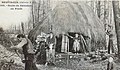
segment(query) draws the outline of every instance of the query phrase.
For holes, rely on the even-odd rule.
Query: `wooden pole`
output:
[[[67,42],[68,46],[67,44],[68,49],[67,54],[67,67],[69,67],[69,41],[68,40],[68,44]]]

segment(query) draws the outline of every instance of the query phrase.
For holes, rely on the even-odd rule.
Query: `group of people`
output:
[[[34,47],[31,41],[26,37],[24,36],[26,35],[22,34],[17,35],[18,40],[22,41],[19,43],[19,44],[15,46],[11,46],[11,49],[19,50],[23,50],[22,51],[21,53],[24,55],[19,55],[21,58],[23,63],[24,61],[25,65],[25,70],[38,70],[36,66],[36,62],[37,64],[41,64],[48,65],[50,63],[54,64],[55,60],[55,51],[56,39],[53,33],[51,31],[49,34],[42,36],[44,35],[38,35],[35,41],[36,43],[36,44]],[[73,39],[74,40],[73,45],[74,52],[77,53],[81,51],[82,53],[81,49],[84,51],[86,50],[85,45],[86,47],[86,43],[82,35],[76,34],[75,33],[75,37],[73,37],[67,34],[67,36]],[[81,45],[83,46],[81,48]],[[84,43],[82,44],[80,43]],[[83,45],[84,44],[84,47]]]
[[[54,63],[55,59],[55,37],[51,31],[50,33],[45,36],[39,35],[37,36],[35,49],[36,54],[35,52],[36,58],[36,62],[39,64],[43,64],[47,65],[49,63]]]
[[[17,39],[21,41],[20,42],[19,44],[15,46],[11,46],[11,49],[16,50],[22,51],[21,52],[21,54],[16,53],[19,55],[17,56],[20,56],[23,63],[25,63],[25,70],[38,70],[37,65],[36,67],[36,63],[40,64],[44,64],[47,65],[49,63],[54,63],[55,59],[55,38],[52,32],[51,32],[49,33],[47,38],[40,36],[39,37],[36,41],[37,45],[35,50],[34,51],[34,47],[31,41],[23,34],[19,34],[17,35]]]

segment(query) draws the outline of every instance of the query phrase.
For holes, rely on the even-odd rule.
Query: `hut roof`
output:
[[[58,4],[52,11],[46,19],[41,22],[43,24],[40,24],[33,29],[29,34],[30,38],[34,38],[41,32],[49,33],[50,31],[51,25],[52,27],[52,32],[56,35],[63,34],[61,33],[73,32],[77,32],[83,34],[83,35],[91,37],[94,41],[99,41],[97,40],[101,41],[105,40],[105,35],[104,26],[99,19],[94,13],[92,9],[89,6],[82,2],[77,3],[69,2],[62,2]]]

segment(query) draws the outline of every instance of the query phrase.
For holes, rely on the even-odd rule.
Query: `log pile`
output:
[[[15,70],[17,67],[18,69],[17,70],[21,70],[25,67],[22,66],[25,64],[21,63],[21,59],[18,57],[16,53],[9,51],[4,47],[1,45],[0,46],[0,50],[1,48],[0,53],[0,66],[1,70]]]

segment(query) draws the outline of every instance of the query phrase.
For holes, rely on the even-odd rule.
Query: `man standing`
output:
[[[48,35],[50,35],[47,39],[47,43],[49,46],[49,51],[47,55],[47,59],[48,57],[47,61],[50,62],[54,63],[55,59],[55,37],[51,31],[50,34]]]
[[[12,49],[16,49],[20,50],[21,48],[22,52],[23,56],[24,54],[24,58],[24,59],[26,59],[21,61],[25,63],[25,70],[38,70],[34,62],[34,53],[33,48],[34,48],[31,42],[28,38],[24,37],[26,36],[22,34],[18,34],[20,35],[17,35],[18,40],[22,41],[19,43],[19,44],[15,46],[11,46]]]

